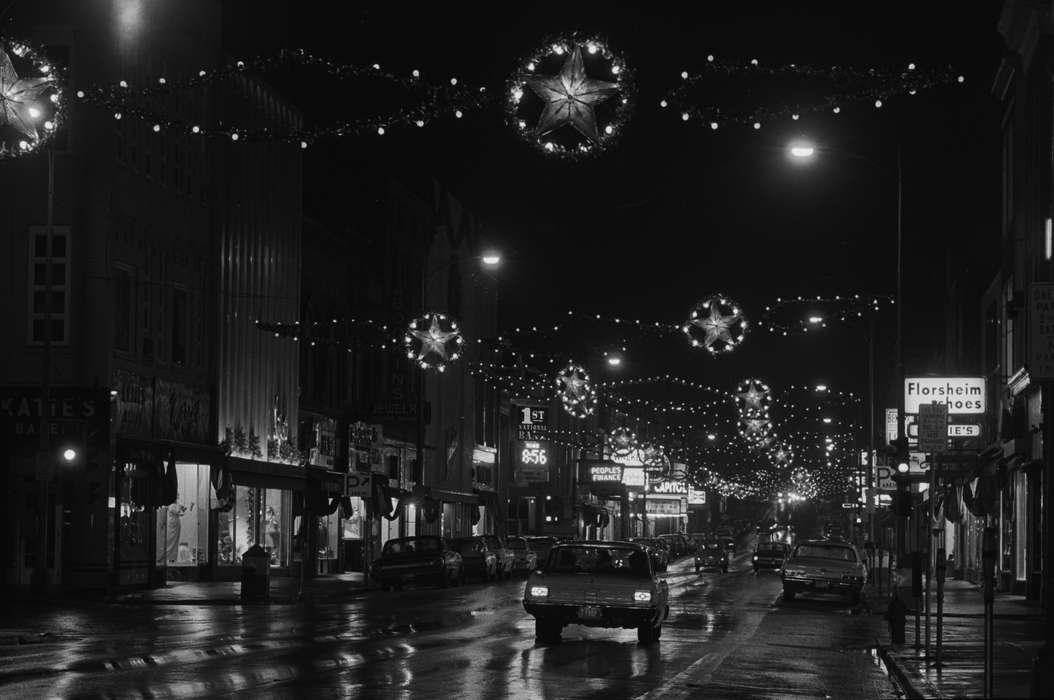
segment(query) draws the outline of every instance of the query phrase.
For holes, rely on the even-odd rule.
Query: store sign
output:
[[[646,477],[643,467],[627,467],[623,468],[622,482],[625,487],[633,487],[644,488],[646,483]]]
[[[936,402],[946,404],[949,415],[970,414],[982,414],[986,412],[985,381],[984,377],[910,377],[905,379],[904,389],[905,405],[905,413],[918,414],[920,405]]]
[[[371,474],[367,472],[348,472],[345,492],[348,495],[363,497],[369,496],[371,492]]]
[[[688,505],[706,505],[706,490],[697,490],[690,487],[688,493],[688,499],[687,501]]]
[[[50,389],[50,405],[48,427],[53,438],[68,437],[83,440],[93,448],[103,448],[109,443],[110,415],[110,398],[105,390],[90,388],[54,387]],[[40,444],[42,401],[40,387],[0,387],[0,445],[9,442],[11,446],[35,448]]]
[[[589,465],[589,478],[592,483],[621,483],[623,479],[623,466],[610,462],[603,462]]]
[[[932,403],[932,404],[919,404],[918,429],[918,449],[925,453],[935,453],[945,451],[947,447],[948,404]]]
[[[887,443],[890,443],[898,438],[898,422],[897,418],[898,410],[895,408],[886,408],[886,439]]]
[[[1029,344],[1028,348],[1029,358],[1027,365],[1031,379],[1035,381],[1045,381],[1054,380],[1054,283],[1032,283],[1029,288]]]
[[[549,479],[550,445],[547,441],[533,440],[516,440],[513,447],[515,481],[519,484],[547,483]]]
[[[637,467],[642,467],[644,464],[642,451],[638,449],[634,449],[627,454],[623,455],[612,455],[611,460],[624,466]]]
[[[948,424],[947,429],[947,434],[949,438],[966,437],[977,437],[981,436],[981,426],[977,424]]]
[[[541,440],[546,437],[549,429],[549,407],[544,405],[515,405],[514,409],[517,416],[517,439],[523,441],[532,440]]]
[[[646,500],[646,513],[654,515],[676,515],[681,514],[681,500],[653,499]]]
[[[672,481],[659,480],[655,481],[649,481],[647,489],[648,493],[653,494],[669,494],[682,495],[688,493],[688,488],[686,483],[682,481]]]

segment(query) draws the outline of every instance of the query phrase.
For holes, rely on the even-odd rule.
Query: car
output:
[[[663,623],[669,616],[669,590],[666,582],[655,575],[650,558],[642,544],[622,541],[582,541],[556,545],[542,570],[531,573],[524,587],[523,607],[535,620],[536,636],[540,642],[558,641],[564,626],[571,624],[607,628],[636,628],[639,643],[650,644],[660,639]]]
[[[728,552],[723,543],[716,539],[712,539],[703,542],[695,553],[694,560],[696,574],[706,569],[717,569],[724,573],[728,572],[729,563]]]
[[[691,549],[694,554],[704,543],[712,539],[712,535],[705,532],[695,532],[687,534]]]
[[[488,548],[496,554],[497,558],[498,579],[508,579],[512,577],[515,557],[514,552],[506,546],[502,538],[496,535],[491,534],[482,536],[485,541]]]
[[[430,581],[442,587],[459,584],[463,578],[463,560],[461,555],[452,549],[447,541],[437,536],[415,536],[388,540],[383,546],[380,557],[373,562],[370,568],[370,574],[383,587],[392,590],[400,590],[404,584],[409,582]]]
[[[536,552],[539,565],[544,564],[552,548],[558,541],[556,537],[550,536],[527,536],[526,539],[532,550]]]
[[[654,538],[633,537],[628,539],[628,541],[643,545],[651,560],[653,570],[657,572],[663,572],[667,570],[670,557],[669,548],[668,544],[660,539]]]
[[[670,550],[671,558],[677,558],[689,554],[689,546],[687,538],[682,533],[670,533],[657,536],[659,539],[669,544]]]
[[[470,576],[479,578],[485,581],[494,581],[497,577],[498,563],[497,554],[489,549],[483,537],[475,536],[452,538],[449,545],[463,557],[463,571],[466,579]]]
[[[785,543],[777,541],[759,539],[752,558],[753,568],[755,572],[765,569],[777,570],[781,568],[782,564],[787,552],[788,547]]]
[[[827,540],[807,540],[797,544],[783,562],[781,572],[784,601],[793,601],[798,593],[807,592],[844,594],[852,605],[858,605],[867,575],[865,563],[856,548],[849,543]]]
[[[506,538],[506,546],[514,552],[513,571],[522,575],[525,579],[530,572],[536,569],[538,565],[538,555],[531,547],[526,538],[514,536]]]

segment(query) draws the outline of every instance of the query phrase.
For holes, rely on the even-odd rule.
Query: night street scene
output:
[[[0,698],[360,698],[365,699],[1054,698],[1054,407],[1054,0],[967,2],[432,3],[205,0],[0,0],[0,439]]]

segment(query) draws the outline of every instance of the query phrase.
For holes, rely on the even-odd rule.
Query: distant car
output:
[[[515,573],[522,574],[525,579],[530,572],[536,569],[538,565],[538,555],[531,547],[527,539],[523,537],[514,537],[506,537],[506,546],[514,552],[513,570]]]
[[[497,577],[498,563],[497,554],[489,549],[483,537],[476,536],[452,538],[449,545],[462,556],[464,577],[477,577],[486,581],[494,581]]]
[[[542,642],[558,640],[563,627],[570,624],[609,628],[636,628],[639,642],[649,645],[660,638],[663,623],[669,615],[668,584],[655,576],[647,553],[641,544],[627,542],[584,541],[555,545],[544,568],[531,574],[525,585],[523,603],[525,610],[536,619],[536,637]]]
[[[550,551],[557,542],[557,538],[550,536],[528,536],[526,539],[531,548],[537,553],[539,566],[543,565],[547,559]]]
[[[463,578],[463,560],[460,554],[452,549],[446,541],[436,536],[419,536],[393,539],[385,542],[380,557],[374,561],[370,569],[371,576],[384,587],[393,590],[400,590],[405,583],[426,581],[435,583],[442,587],[459,584]]]
[[[859,601],[867,574],[866,566],[855,547],[849,543],[824,540],[810,540],[798,543],[783,562],[781,573],[784,600],[792,601],[798,593],[805,592],[844,594],[854,607]]]
[[[498,579],[505,579],[512,578],[515,555],[511,549],[507,548],[503,540],[496,535],[482,535],[488,548],[496,553],[498,560]]]
[[[657,572],[663,572],[667,570],[670,557],[669,548],[667,543],[657,538],[643,538],[635,537],[628,540],[628,541],[643,545],[650,558],[653,570]]]
[[[703,544],[712,538],[711,534],[704,532],[695,532],[686,534],[693,552],[697,551]]]
[[[729,564],[728,555],[728,551],[720,541],[716,540],[709,540],[703,542],[695,554],[695,572],[699,573],[704,570],[709,569],[716,569],[727,574]]]
[[[764,569],[769,569],[776,570],[780,569],[787,552],[788,547],[785,543],[771,540],[759,541],[755,549],[752,559],[753,568],[755,572]]]
[[[685,555],[689,553],[689,544],[687,538],[682,533],[670,533],[657,536],[659,539],[668,543],[670,547],[671,558],[677,558]]]

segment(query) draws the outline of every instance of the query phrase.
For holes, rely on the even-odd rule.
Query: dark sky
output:
[[[438,177],[486,220],[492,240],[509,258],[500,274],[506,323],[552,321],[565,308],[680,323],[696,300],[718,290],[739,300],[754,317],[778,296],[893,293],[896,285],[896,148],[903,150],[905,317],[909,372],[931,370],[931,359],[940,349],[946,249],[956,249],[964,261],[956,264],[980,287],[991,278],[999,233],[1000,137],[998,110],[989,90],[1002,52],[997,27],[1000,3],[730,3],[517,3],[380,3],[339,14],[340,3],[297,3],[289,19],[289,43],[345,60],[382,64],[397,70],[421,69],[427,79],[455,77],[499,92],[520,57],[546,36],[571,30],[598,31],[637,69],[638,107],[621,144],[592,161],[574,164],[549,160],[517,141],[498,106],[420,130],[394,130],[382,139],[350,139],[308,153],[306,188],[339,198],[344,174],[371,169]],[[707,53],[770,64],[850,65],[855,67],[954,66],[966,76],[966,84],[892,100],[880,111],[865,104],[848,106],[841,114],[767,124],[760,131],[734,126],[711,133],[659,109],[658,100],[679,81],[679,72],[702,67]],[[863,390],[866,376],[862,323],[803,338],[776,339],[753,334],[736,354],[715,359],[673,340],[631,348],[628,375],[658,369],[730,387],[744,376],[760,375],[774,385],[825,380],[844,389]],[[361,109],[372,98],[340,84],[328,84],[302,100],[309,121],[324,121],[342,108]],[[788,139],[802,135],[841,153],[856,153],[874,164],[832,152],[807,169],[789,165],[782,151]],[[887,387],[891,371],[893,314],[887,310],[879,320],[879,382]]]

